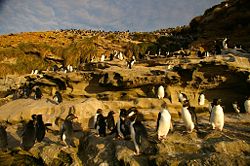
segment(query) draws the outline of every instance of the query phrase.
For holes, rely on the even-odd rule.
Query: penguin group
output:
[[[37,114],[33,114],[31,117],[31,118],[25,125],[24,123],[23,129],[20,135],[20,147],[24,150],[28,151],[29,150],[33,147],[36,142],[42,142],[45,136],[46,132],[47,129],[48,131],[48,126],[50,126],[53,124],[47,123],[45,124],[43,121],[42,116],[41,114],[35,115]],[[8,138],[6,128],[8,127],[2,123],[0,125],[0,150],[5,151],[7,150],[8,142]]]
[[[115,114],[114,111],[111,111],[109,112],[107,117],[104,116],[103,113],[102,109],[98,109],[94,117],[94,128],[95,128],[97,132],[100,137],[105,137],[106,135],[107,129],[110,133],[113,132],[115,129],[115,124],[114,117],[113,115]]]
[[[134,57],[133,55],[132,59],[126,61],[126,64],[129,69],[132,69],[132,67],[136,61],[135,55]]]
[[[27,150],[31,149],[34,145],[36,141],[38,142],[42,142],[45,136],[46,131],[47,127],[47,126],[51,126],[51,124],[47,123],[48,124],[44,124],[41,114],[35,115],[37,114],[33,114],[31,117],[31,121],[30,119],[28,122],[24,127],[23,131],[21,135],[21,141],[20,145],[22,149]]]

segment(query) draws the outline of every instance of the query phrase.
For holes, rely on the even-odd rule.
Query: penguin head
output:
[[[42,114],[38,114],[36,117],[36,119],[38,122],[42,122],[43,121],[42,118]]]
[[[35,114],[34,113],[31,117],[34,122],[37,118],[37,115]]]
[[[73,119],[79,118],[75,116],[75,115],[71,113],[67,115],[66,120],[73,121]]]
[[[102,109],[98,109],[96,113],[97,114],[102,114]]]
[[[161,108],[165,109],[165,108],[169,107],[166,105],[168,104],[164,102],[161,106]]]
[[[120,109],[120,113],[119,117],[123,119],[125,119],[126,115],[126,111],[127,113],[126,109]]]
[[[238,102],[236,101],[235,101],[231,104],[236,104],[237,106]]]
[[[184,100],[183,103],[183,107],[189,107],[190,105],[189,100]]]
[[[246,100],[250,100],[250,95],[248,95],[247,97],[246,95]]]
[[[108,116],[113,116],[115,114],[114,111],[110,111],[108,114]]]
[[[144,120],[144,118],[143,114],[138,111],[137,108],[133,107],[131,107],[128,111],[128,113],[126,119],[127,119],[132,122],[135,121],[139,122]]]
[[[34,124],[35,121],[31,120],[30,120],[29,120],[27,124],[28,129],[30,127],[34,127],[35,122]]]
[[[216,106],[221,104],[221,99],[217,98],[215,99],[213,99],[213,105]]]

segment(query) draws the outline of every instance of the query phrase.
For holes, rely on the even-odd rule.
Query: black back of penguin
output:
[[[41,99],[42,97],[42,93],[39,87],[38,86],[35,90],[35,97],[36,101],[37,99]]]
[[[111,132],[115,127],[115,123],[113,115],[115,113],[112,111],[111,110],[108,114],[106,121],[107,121],[107,127]]]
[[[38,142],[40,142],[44,139],[46,131],[46,127],[42,119],[42,115],[37,115],[37,116],[36,120],[37,118],[36,127],[36,138]]]
[[[100,136],[106,136],[106,119],[102,114],[101,112],[97,117],[97,121],[98,131]]]
[[[0,151],[2,148],[2,150],[6,149],[8,144],[7,140],[7,136],[6,127],[1,125],[0,126]]]
[[[21,136],[21,148],[25,149],[23,150],[28,150],[32,148],[34,146],[36,138],[36,129],[34,123],[35,125],[35,121],[34,117],[31,121],[30,119],[29,121],[25,126],[23,132]]]
[[[143,138],[147,138],[148,136],[148,134],[146,128],[142,123],[139,117],[139,114],[135,107],[134,109],[132,106],[132,109],[129,110],[128,119],[130,122],[131,123],[135,122],[134,123],[132,126],[133,127],[135,132],[135,137],[136,141],[140,146],[142,139]]]
[[[127,113],[126,109],[120,109],[119,119],[117,123],[116,130],[117,128],[116,133],[118,137],[119,133],[119,129],[120,131],[124,137],[125,139],[129,139],[130,137],[130,128],[129,124],[125,122],[126,116],[127,118]]]
[[[121,131],[125,138],[126,139],[130,139],[130,133],[131,135],[130,129],[130,125],[129,121],[124,120],[127,118],[128,114],[128,113],[125,109],[121,109],[120,126]]]
[[[161,119],[161,112],[159,112],[157,118],[156,131],[158,131],[160,119]]]
[[[73,119],[78,118],[75,115],[70,113],[69,116],[68,114],[64,122],[63,123],[60,133],[61,133],[60,138],[61,136],[61,140],[65,141],[65,143],[69,146],[74,146],[72,140],[74,131],[73,128]],[[65,136],[65,140],[63,140],[63,135]]]

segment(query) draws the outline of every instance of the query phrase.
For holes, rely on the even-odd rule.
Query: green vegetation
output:
[[[87,38],[77,42],[75,42],[70,45],[66,48],[64,49],[63,53],[64,65],[66,65],[70,64],[74,66],[78,66],[82,63],[90,62],[91,58],[95,56],[97,56],[97,48],[94,42],[94,37],[90,38]]]

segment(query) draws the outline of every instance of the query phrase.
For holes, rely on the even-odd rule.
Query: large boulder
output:
[[[61,119],[65,119],[70,110],[78,117],[77,122],[80,123],[82,128],[86,128],[92,125],[88,124],[91,117],[95,115],[98,108],[103,109],[105,116],[109,110],[106,110],[104,104],[100,101],[94,98],[89,98],[87,99],[79,99],[72,101],[66,101],[57,105],[48,99],[35,100],[31,99],[20,99],[12,101],[0,107],[0,121],[7,121],[11,123],[17,123],[24,120],[26,121],[30,119],[32,114],[43,114],[43,119],[46,123],[50,123],[55,124],[56,119],[60,118]],[[54,127],[56,126],[51,126]]]

